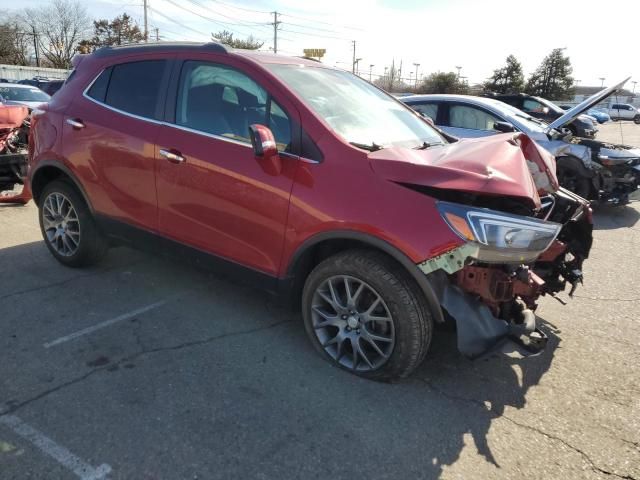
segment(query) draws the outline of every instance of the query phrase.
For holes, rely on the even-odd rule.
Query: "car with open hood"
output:
[[[583,138],[575,137],[564,128],[581,114],[622,88],[628,79],[595,94],[569,110],[562,116],[551,123],[547,124],[507,104],[492,98],[458,95],[417,95],[402,98],[403,102],[432,119],[437,126],[450,135],[461,138],[472,138],[485,137],[513,131],[522,132],[556,157],[557,165],[557,174],[561,185],[585,198],[619,205],[626,204],[632,194],[636,193],[640,182],[640,148]]]
[[[526,351],[540,351],[546,335],[536,325],[535,311],[540,295],[555,295],[582,280],[582,266],[591,246],[591,211],[586,201],[559,187],[553,157],[525,135],[512,132],[486,139],[458,140],[440,132],[407,106],[354,74],[305,59],[231,49],[220,44],[158,43],[104,48],[74,59],[75,72],[49,103],[34,111],[30,147],[29,182],[37,205],[43,239],[51,254],[64,265],[78,268],[98,261],[114,241],[172,251],[280,294],[300,308],[309,339],[321,355],[336,366],[370,379],[389,379],[408,375],[424,360],[437,324],[448,314],[458,323],[458,347],[467,356],[477,356],[503,339],[512,338]]]
[[[483,95],[488,98],[492,98],[508,104],[530,115],[547,123],[551,123],[564,115],[563,109],[551,101],[543,98],[522,93],[518,94],[495,94],[490,93]],[[582,114],[577,116],[570,122],[565,125],[570,130],[574,136],[589,138],[595,138],[598,130],[597,126],[598,122],[592,117],[587,114]]]

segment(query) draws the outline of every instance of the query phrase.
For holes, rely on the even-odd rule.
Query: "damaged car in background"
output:
[[[588,201],[558,186],[555,158],[524,134],[513,132],[482,139],[457,140],[441,133],[413,110],[356,75],[309,60],[229,49],[219,44],[156,44],[103,48],[91,55],[75,57],[75,73],[50,102],[34,112],[30,144],[29,179],[45,244],[58,262],[71,267],[88,266],[103,258],[111,242],[129,242],[149,249],[155,244],[216,265],[288,297],[300,308],[310,342],[331,364],[370,379],[386,380],[409,375],[425,358],[437,323],[445,322],[445,313],[456,319],[459,351],[473,358],[510,338],[533,353],[543,349],[546,336],[536,324],[537,299],[579,286],[592,241],[592,219]],[[146,108],[128,112],[127,96],[140,95]],[[165,111],[154,106],[169,104],[172,97],[180,108]],[[133,161],[136,166],[131,175],[120,174]]]
[[[640,183],[640,148],[573,136],[565,127],[581,114],[621,89],[628,79],[591,96],[548,125],[540,120],[507,104],[491,98],[457,95],[418,95],[402,98],[403,102],[432,119],[437,126],[452,136],[462,138],[476,138],[514,131],[523,132],[556,157],[558,180],[563,187],[587,199],[615,205],[623,205],[629,202],[630,196],[636,192]]]
[[[27,173],[27,155],[29,124],[27,107],[21,106],[0,104],[0,203],[9,203],[26,204],[31,198],[28,186],[23,183]]]

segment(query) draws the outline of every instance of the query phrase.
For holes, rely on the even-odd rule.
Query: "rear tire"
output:
[[[39,222],[44,241],[52,255],[63,265],[71,267],[82,267],[92,265],[100,261],[108,251],[108,242],[99,230],[86,203],[75,187],[63,180],[55,180],[45,186],[40,197],[39,208]]]
[[[636,115],[633,120],[635,124],[640,124],[640,115]]]
[[[349,250],[332,256],[317,265],[307,278],[303,291],[302,304],[305,328],[311,341],[322,356],[334,365],[362,377],[385,381],[408,376],[423,360],[429,347],[433,330],[433,317],[422,292],[402,266],[382,253],[368,250]]]

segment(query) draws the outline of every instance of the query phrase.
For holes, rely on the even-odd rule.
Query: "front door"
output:
[[[292,145],[291,122],[298,115],[289,103],[279,104],[266,89],[240,70],[225,64],[201,60],[183,62],[176,87],[175,110],[168,123],[162,126],[158,144],[157,184],[160,230],[168,237],[270,275],[276,275],[279,269],[294,171],[298,161],[297,157],[287,154]],[[283,163],[282,173],[276,175],[268,174],[256,160],[249,138],[249,126],[253,124],[265,124],[273,131]]]

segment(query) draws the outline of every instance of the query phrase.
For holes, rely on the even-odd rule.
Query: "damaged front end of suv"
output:
[[[419,264],[419,268],[428,277],[442,308],[456,321],[459,351],[470,357],[475,357],[487,351],[503,339],[510,338],[531,353],[538,353],[546,345],[546,336],[536,325],[537,300],[543,295],[554,296],[568,288],[570,297],[583,279],[582,264],[589,254],[592,243],[592,216],[588,201],[559,186],[555,173],[555,159],[523,134],[506,134],[487,139],[462,141],[444,157],[435,162],[436,171],[428,181],[402,181],[402,185],[437,199],[437,208],[443,220],[463,243]],[[451,172],[460,167],[469,173],[470,159],[474,155],[491,155],[485,162],[485,177],[480,176],[480,170],[459,184],[439,180],[453,177]]]

